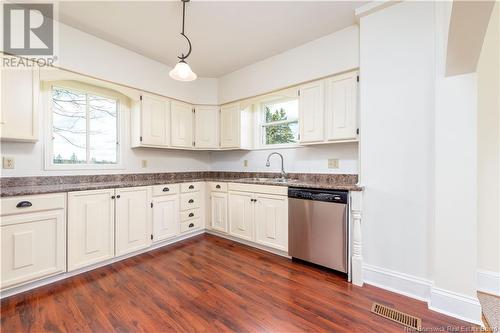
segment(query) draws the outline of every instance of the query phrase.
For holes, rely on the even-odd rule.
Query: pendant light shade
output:
[[[184,32],[185,22],[185,8],[186,2],[189,2],[189,0],[181,0],[183,4],[182,30],[181,34],[187,41],[189,46],[189,50],[187,54],[182,53],[178,58],[180,59],[179,63],[169,72],[169,76],[174,79],[180,81],[189,82],[187,81],[192,81],[197,79],[197,75],[192,71],[190,67],[184,60],[191,54],[192,48],[191,42]]]
[[[169,72],[169,76],[174,79],[180,81],[189,82],[187,81],[192,81],[197,79],[197,75],[192,71],[190,67],[185,61],[182,60]]]

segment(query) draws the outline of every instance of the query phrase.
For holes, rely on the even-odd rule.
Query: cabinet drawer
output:
[[[201,227],[201,219],[195,219],[188,221],[180,224],[180,229],[181,233],[197,229]]]
[[[221,182],[210,182],[209,184],[211,192],[227,192],[227,183]]]
[[[197,208],[197,209],[188,210],[184,211],[181,212],[181,221],[185,221],[196,218],[200,218],[201,216],[201,210]]]
[[[201,187],[201,183],[197,182],[192,182],[194,183],[183,183],[180,185],[182,194],[183,193],[194,192],[200,191]]]
[[[58,209],[65,209],[66,193],[58,193],[56,194],[37,195],[29,196],[22,196],[7,198],[3,198],[0,200],[1,204],[1,216],[42,211]]]
[[[155,185],[151,188],[153,188],[153,196],[160,196],[173,194],[177,194],[179,191],[179,184],[167,184],[163,185]]]
[[[194,192],[196,193],[187,193],[181,194],[180,205],[182,211],[183,211],[201,207],[201,196],[199,192]]]

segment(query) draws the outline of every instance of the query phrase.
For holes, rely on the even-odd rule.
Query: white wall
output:
[[[272,157],[270,167],[265,166],[266,160],[269,153],[276,151],[280,152],[284,157],[285,172],[316,173],[358,174],[358,151],[356,143],[340,143],[336,144],[332,144],[295,148],[248,151],[210,152],[211,171],[236,171],[259,172],[279,172],[281,165],[279,157]],[[339,169],[328,169],[328,158],[334,158],[339,159]],[[244,168],[244,160],[248,160],[248,166]]]
[[[491,17],[477,68],[478,84],[478,140],[477,144],[478,154],[478,269],[481,270],[500,274],[500,81],[500,5],[497,3]]]
[[[300,46],[230,73],[219,78],[219,100],[221,104],[236,100],[261,94],[292,85],[356,68],[359,64],[359,30],[357,26],[352,26]]]
[[[363,214],[363,258],[367,264],[424,279],[430,278],[429,258],[431,249],[430,228],[432,220],[433,173],[434,61],[434,17],[433,4],[429,2],[402,2],[360,19],[361,134],[360,153],[361,166],[360,170],[361,184],[365,186]]]

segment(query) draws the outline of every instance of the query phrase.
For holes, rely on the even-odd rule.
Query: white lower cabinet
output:
[[[256,194],[255,199],[255,242],[284,251],[288,251],[288,198],[278,195],[272,195]]]
[[[115,252],[117,256],[125,254],[149,247],[151,243],[151,187],[134,187],[132,188],[124,188],[116,189],[116,211],[115,234]]]
[[[68,270],[70,271],[109,259],[114,257],[115,253],[114,245],[115,227],[115,203],[113,199],[115,193],[115,189],[106,189],[102,190],[72,192],[68,193]]]
[[[252,241],[253,239],[253,226],[254,220],[253,193],[237,192],[229,192],[228,198],[229,212],[229,234],[240,238]]]
[[[177,193],[172,195],[167,195],[153,198],[153,241],[156,242],[161,241],[176,236],[180,233],[179,197]]]
[[[215,230],[223,232],[227,232],[227,209],[228,193],[211,192],[211,228]]]
[[[181,184],[180,205],[180,213],[181,217],[180,228],[180,232],[182,233],[199,229],[204,227],[204,219],[201,213],[204,209],[204,201],[203,197],[204,193],[204,184],[199,182],[195,183],[185,183]]]
[[[1,270],[0,289],[5,289],[40,279],[66,271],[66,207],[65,194],[46,195],[8,198],[1,200],[1,219],[0,223],[1,245]]]

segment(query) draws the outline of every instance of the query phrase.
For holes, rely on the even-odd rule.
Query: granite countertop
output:
[[[76,176],[26,177],[12,177],[0,179],[0,185],[1,197],[5,197],[77,191],[144,186],[179,183],[208,181],[242,183],[294,187],[328,189],[355,191],[360,191],[364,189],[356,185],[357,175],[302,174],[290,174],[290,179],[285,182],[275,181],[279,174],[269,173],[248,173],[226,172],[186,172],[181,173],[136,174],[124,175]]]

